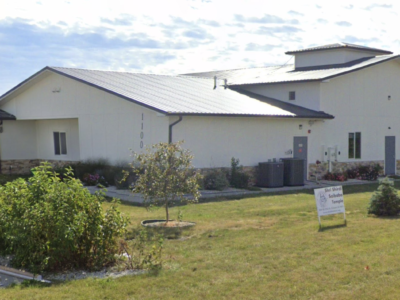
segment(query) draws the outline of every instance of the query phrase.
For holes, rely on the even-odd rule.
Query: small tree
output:
[[[376,192],[372,196],[370,201],[370,205],[368,209],[368,214],[374,214],[380,216],[392,216],[397,215],[400,211],[400,199],[398,195],[397,191],[393,186],[393,182],[387,177],[381,180],[380,179],[380,184]]]
[[[133,166],[135,173],[139,176],[134,186],[133,192],[142,194],[146,206],[161,206],[165,207],[166,217],[166,222],[169,222],[169,207],[177,202],[197,202],[200,195],[198,182],[203,177],[199,173],[195,171],[191,164],[193,157],[188,150],[181,148],[182,141],[177,143],[159,143],[147,148],[145,152],[140,154],[134,153],[134,161]],[[194,197],[190,200],[184,196],[186,194],[190,194]]]

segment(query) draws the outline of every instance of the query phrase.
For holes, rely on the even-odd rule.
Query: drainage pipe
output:
[[[182,116],[179,116],[179,119],[171,124],[169,126],[169,143],[172,143],[172,127],[176,125],[177,124],[182,121],[183,117],[182,119]]]

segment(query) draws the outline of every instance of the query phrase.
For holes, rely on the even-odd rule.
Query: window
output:
[[[361,157],[361,132],[355,132],[353,133],[349,133],[349,138],[348,136],[349,141],[348,146],[348,152],[349,150],[348,158],[353,158],[360,159]]]
[[[289,94],[289,100],[295,100],[295,91],[290,91]]]
[[[64,132],[53,132],[54,142],[54,150],[55,155],[65,155],[67,154],[66,137],[66,133]]]

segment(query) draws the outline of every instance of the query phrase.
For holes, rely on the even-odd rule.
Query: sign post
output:
[[[317,189],[314,189],[314,192],[316,203],[320,228],[322,228],[321,220],[321,216],[343,213],[344,221],[346,225],[346,220],[344,203],[342,186],[335,186],[333,187],[329,187]]]

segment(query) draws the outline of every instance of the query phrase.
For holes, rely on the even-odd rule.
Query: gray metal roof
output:
[[[0,109],[0,120],[16,120],[16,117],[14,115],[10,114],[5,111]]]
[[[340,42],[342,43],[337,43],[320,46],[303,49],[285,52],[285,54],[293,54],[307,52],[316,51],[327,50],[343,48],[349,49],[360,50],[378,53],[383,54],[393,54],[393,52],[385,50],[374,48],[348,43]]]
[[[346,74],[352,72],[400,57],[400,55],[382,55],[380,56],[360,59],[348,63],[335,65],[299,68],[295,69],[293,65],[265,67],[242,69],[238,69],[185,74],[189,76],[208,77],[212,77],[216,76],[220,79],[227,79],[228,85],[235,86],[253,84],[263,84],[282,83],[297,82],[320,81],[325,80]]]
[[[16,87],[0,97],[0,101],[6,98],[12,97],[13,93],[30,80],[45,72],[51,71],[84,83],[138,104],[167,115],[210,115],[233,116],[253,116],[303,118],[334,118],[331,115],[303,108],[295,105],[287,104],[281,101],[249,93],[239,92],[222,86],[223,82],[218,80],[219,86],[214,90],[214,79],[185,76],[175,76],[140,74],[121,72],[103,71],[55,67],[46,67],[23,82]]]

